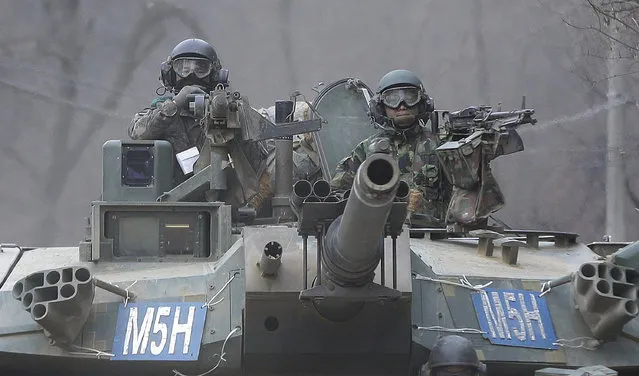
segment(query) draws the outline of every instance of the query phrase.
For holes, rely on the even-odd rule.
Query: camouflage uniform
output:
[[[406,182],[411,190],[412,201],[409,205],[409,209],[412,213],[409,219],[413,225],[445,227],[445,219],[451,187],[444,175],[434,150],[443,142],[438,135],[431,133],[429,129],[417,126],[401,134],[383,131],[359,143],[350,155],[339,162],[330,185],[335,189],[350,189],[357,169],[368,156],[376,152],[391,153],[397,157],[400,171],[400,179]]]
[[[180,110],[177,116],[167,117],[161,114],[158,104],[172,98],[174,96],[162,96],[153,100],[150,106],[135,114],[131,122],[128,132],[130,137],[135,140],[165,140],[170,142],[173,148],[175,154],[179,153],[196,145],[200,151],[201,150],[205,137],[201,127],[194,117],[184,110]],[[185,177],[177,162],[174,169],[176,185],[183,181]]]
[[[319,155],[316,149],[316,145],[313,140],[312,134],[308,133],[307,134],[297,135],[294,136],[293,143],[294,181],[304,179],[309,181],[312,183],[322,178],[322,174],[320,164]]]

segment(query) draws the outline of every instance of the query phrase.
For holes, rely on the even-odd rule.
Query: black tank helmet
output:
[[[382,97],[384,92],[389,89],[401,87],[414,87],[418,89],[417,105],[419,106],[418,116],[418,120],[427,121],[434,110],[434,102],[432,98],[426,94],[425,90],[421,81],[413,72],[403,69],[399,69],[388,72],[380,79],[376,93],[369,103],[369,111],[372,121],[387,131],[395,128],[393,121],[386,116],[385,105]],[[397,97],[397,106],[403,101],[408,106],[412,107],[414,104],[404,97]]]
[[[170,90],[179,91],[183,86],[190,85],[199,85],[211,90],[218,84],[228,84],[228,70],[221,68],[221,63],[214,48],[204,40],[192,38],[181,41],[175,46],[167,60],[161,64],[161,80],[164,86]]]
[[[473,375],[478,376],[485,375],[486,371],[486,366],[480,362],[476,352],[470,341],[463,337],[456,335],[449,335],[440,338],[436,341],[430,354],[427,366],[430,371],[430,375],[436,376],[438,369],[449,366],[459,366],[468,367],[473,370]]]

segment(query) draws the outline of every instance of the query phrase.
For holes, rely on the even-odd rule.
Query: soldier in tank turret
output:
[[[379,152],[394,154],[398,160],[402,178],[410,186],[409,204],[410,220],[413,226],[440,227],[445,226],[445,219],[451,188],[440,166],[435,150],[444,140],[432,126],[430,119],[434,106],[432,98],[427,95],[420,79],[412,72],[402,69],[389,72],[381,78],[375,95],[369,105],[370,116],[376,127],[381,128],[381,132],[359,143],[349,156],[339,162],[331,184],[334,189],[349,189],[353,182],[353,177],[359,166],[370,154]]]
[[[204,40],[191,38],[184,40],[176,45],[166,61],[161,64],[161,80],[165,93],[154,100],[150,105],[134,115],[128,130],[129,136],[133,139],[156,139],[169,141],[176,155],[174,186],[181,183],[199,167],[197,162],[193,168],[193,155],[198,156],[208,154],[203,150],[206,138],[205,131],[189,108],[189,94],[205,94],[219,87],[229,87],[228,70],[222,68],[221,63],[214,48]],[[229,176],[229,193],[220,199],[232,205],[242,205],[249,204],[257,209],[272,195],[271,178],[265,162],[270,154],[266,144],[262,142],[243,143],[239,147],[250,165],[241,167],[251,169],[259,180],[248,188],[245,182],[239,182],[236,176]],[[188,164],[183,162],[187,157],[191,159],[190,170]],[[237,170],[239,161],[233,161]]]
[[[430,354],[428,362],[422,367],[421,376],[482,376],[486,374],[486,366],[480,362],[476,352],[469,340],[463,337],[455,335],[441,337],[436,341]]]
[[[189,111],[187,97],[191,94],[203,94],[207,91],[213,90],[218,84],[227,85],[228,71],[222,70],[220,61],[214,48],[204,40],[198,39],[186,39],[176,45],[167,60],[161,64],[161,80],[166,93],[153,100],[150,105],[134,115],[128,130],[129,136],[133,139],[158,139],[165,140],[170,142],[176,155],[194,147],[201,149],[205,139],[203,129]],[[183,171],[176,162],[175,176],[177,184],[185,179]]]

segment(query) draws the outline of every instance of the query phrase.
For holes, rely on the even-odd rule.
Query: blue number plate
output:
[[[472,299],[481,330],[486,334],[482,335],[493,344],[521,347],[548,349],[557,349],[556,343],[556,337],[550,313],[544,297],[540,297],[540,292],[517,290],[506,290],[485,288],[482,292],[472,293]]]
[[[115,335],[112,350],[113,355],[112,360],[155,360],[190,361],[198,359],[206,315],[206,308],[202,308],[203,303],[176,303],[129,303],[126,307],[122,303],[119,308]]]

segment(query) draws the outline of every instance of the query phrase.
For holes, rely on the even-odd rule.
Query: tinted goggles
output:
[[[213,64],[210,60],[202,58],[186,57],[182,58],[178,58],[172,61],[171,64],[172,68],[179,77],[184,78],[188,77],[190,74],[194,74],[198,78],[202,79],[209,75],[212,71],[213,67]]]
[[[412,107],[419,103],[422,98],[420,89],[413,87],[400,87],[398,88],[392,88],[385,91],[380,95],[381,100],[383,104],[391,108],[395,109],[399,107],[403,101],[407,107]]]

